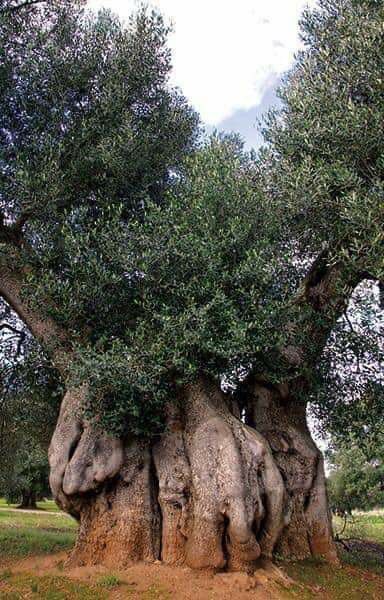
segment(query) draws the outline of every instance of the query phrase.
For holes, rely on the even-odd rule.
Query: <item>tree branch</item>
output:
[[[22,335],[23,333],[23,331],[21,331],[11,325],[7,323],[1,323],[0,326],[0,331],[7,329],[12,332],[16,335]]]
[[[359,275],[349,270],[347,266],[340,264],[328,264],[328,253],[324,251],[316,258],[308,272],[297,295],[293,300],[293,304],[302,308],[304,318],[298,323],[292,322],[287,326],[289,342],[287,346],[281,349],[281,353],[287,363],[294,367],[313,366],[322,352],[329,336],[337,321],[347,308],[349,300],[354,289],[361,279]],[[309,312],[305,316],[305,311]]]
[[[10,225],[5,224],[6,221],[4,213],[0,212],[0,243],[10,244],[16,247],[21,247],[23,242],[23,227],[31,215],[32,217],[32,211],[24,211],[19,217],[14,224]]]
[[[34,5],[45,3],[46,3],[46,0],[27,0],[25,1],[20,4],[12,6],[8,6],[2,9],[1,10],[5,12],[6,11],[13,13],[15,13],[23,9],[26,9]]]
[[[46,350],[52,357],[54,363],[60,372],[65,373],[72,351],[72,346],[71,341],[66,331],[55,323],[54,320],[48,317],[43,317],[30,309],[22,299],[21,292],[24,283],[22,274],[11,270],[5,266],[0,265],[0,295],[11,307],[29,329],[34,337],[43,345]]]

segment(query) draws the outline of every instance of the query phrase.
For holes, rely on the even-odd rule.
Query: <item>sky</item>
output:
[[[289,69],[300,46],[298,22],[305,5],[315,6],[316,0],[153,0],[148,3],[159,9],[174,29],[169,41],[173,52],[173,66],[172,83],[180,87],[207,126],[208,130],[215,128],[227,131],[238,131],[244,138],[248,147],[259,145],[261,139],[256,126],[257,121],[266,110],[277,103],[275,90],[283,73]],[[125,20],[140,4],[140,0],[89,0],[88,4],[91,9],[109,8]]]

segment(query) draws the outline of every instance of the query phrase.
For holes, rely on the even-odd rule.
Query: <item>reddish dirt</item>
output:
[[[114,600],[128,598],[132,600],[139,600],[143,598],[142,594],[152,588],[158,593],[152,597],[165,598],[175,600],[281,600],[281,589],[290,586],[291,581],[281,570],[274,566],[258,569],[256,575],[252,576],[242,573],[221,573],[217,574],[193,571],[189,568],[167,566],[160,563],[138,563],[121,571],[108,569],[100,565],[71,568],[67,568],[63,566],[67,557],[66,552],[54,555],[28,558],[12,564],[12,573],[28,572],[39,576],[48,575],[54,575],[65,576],[71,579],[77,579],[90,584],[95,583],[101,576],[114,573],[123,584],[110,593],[109,597]],[[124,591],[125,584],[130,587]]]

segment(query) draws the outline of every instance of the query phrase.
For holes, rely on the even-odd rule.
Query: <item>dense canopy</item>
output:
[[[295,376],[317,358],[336,317],[299,301],[301,280],[315,257],[320,270],[331,264],[338,270],[336,297],[365,278],[382,279],[383,166],[382,139],[383,110],[381,4],[370,2],[321,2],[321,9],[305,13],[301,31],[306,47],[280,91],[282,108],[265,119],[266,145],[258,155],[246,153],[235,136],[216,136],[197,145],[197,118],[179,93],[169,87],[170,56],[166,44],[167,29],[159,15],[141,10],[126,29],[107,11],[93,17],[75,2],[40,3],[38,10],[28,9],[28,26],[23,12],[2,8],[1,111],[1,203],[3,214],[2,239],[14,241],[13,261],[28,265],[28,301],[71,333],[76,358],[68,375],[73,383],[88,382],[89,392],[88,410],[105,416],[104,425],[116,431],[158,429],[162,403],[172,386],[185,383],[203,372],[237,383],[249,371],[276,379]],[[314,319],[318,321],[317,343],[309,336]]]

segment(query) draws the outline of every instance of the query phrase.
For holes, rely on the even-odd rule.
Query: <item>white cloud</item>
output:
[[[175,31],[171,37],[170,42],[173,52],[173,82],[180,87],[207,124],[215,125],[240,109],[248,109],[259,103],[266,84],[272,74],[279,74],[288,69],[292,62],[294,53],[299,47],[298,20],[303,9],[307,4],[314,5],[316,0],[198,0],[152,0],[151,4],[157,7],[174,25]],[[135,0],[89,0],[89,6],[95,9],[105,5],[125,19],[139,3]]]

